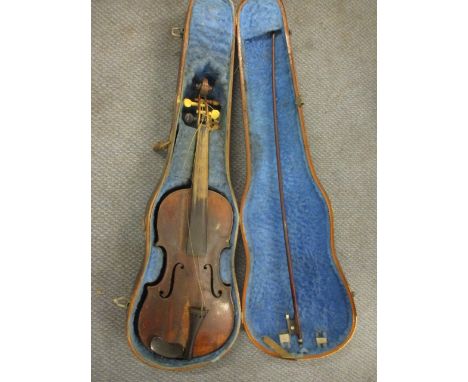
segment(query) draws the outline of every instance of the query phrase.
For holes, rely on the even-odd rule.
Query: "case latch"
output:
[[[301,107],[305,104],[304,103],[303,99],[301,95],[298,95],[295,100],[296,105],[297,107]]]
[[[182,27],[172,27],[171,30],[171,35],[176,38],[182,38],[184,34],[184,28]]]
[[[129,300],[126,296],[122,296],[113,299],[113,303],[117,306],[124,309],[127,309],[129,305]]]
[[[167,139],[159,141],[153,145],[153,150],[157,152],[167,150],[170,145],[171,141],[170,139]]]

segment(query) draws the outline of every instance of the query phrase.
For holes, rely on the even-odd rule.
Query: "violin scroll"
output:
[[[209,131],[219,129],[220,116],[221,116],[219,101],[207,98],[213,88],[205,77],[200,84],[199,82],[195,87],[199,92],[197,97],[193,99],[189,98],[184,98],[183,103],[184,108],[183,113],[183,121],[189,126],[198,128],[201,126],[205,126]]]

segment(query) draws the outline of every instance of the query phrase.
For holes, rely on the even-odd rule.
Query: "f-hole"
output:
[[[217,290],[218,294],[215,292],[214,287],[214,277],[213,268],[211,264],[205,264],[204,267],[205,270],[209,269],[210,270],[211,282],[211,291],[214,297],[217,298],[221,297],[222,294],[222,290]]]
[[[160,297],[164,299],[168,298],[172,294],[174,285],[175,276],[175,272],[178,266],[180,266],[180,269],[184,269],[184,265],[181,263],[179,262],[175,264],[172,270],[170,288],[167,294],[164,294],[164,291],[161,290],[159,293]]]

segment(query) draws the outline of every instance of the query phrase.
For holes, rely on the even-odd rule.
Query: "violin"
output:
[[[222,194],[209,189],[209,138],[212,131],[220,128],[220,102],[210,98],[213,87],[206,77],[194,86],[198,95],[194,99],[185,98],[183,102],[183,119],[185,124],[196,129],[196,140],[190,187],[172,191],[163,198],[158,208],[156,222],[157,244],[164,252],[164,265],[160,275],[155,282],[145,285],[145,296],[138,314],[137,329],[141,341],[147,349],[163,357],[188,360],[214,352],[226,342],[232,332],[234,324],[234,309],[231,293],[231,286],[223,281],[220,276],[220,254],[229,244],[233,222],[233,210],[229,201]]]

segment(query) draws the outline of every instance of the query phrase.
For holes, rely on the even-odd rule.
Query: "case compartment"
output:
[[[279,343],[278,335],[287,330],[285,314],[293,312],[284,242],[277,176],[272,101],[272,44],[271,33],[276,31],[275,50],[277,109],[281,159],[287,220],[295,281],[304,343],[301,349],[293,335],[289,354],[293,358],[316,358],[330,354],[341,348],[350,340],[356,326],[356,312],[352,296],[336,256],[333,241],[333,223],[330,203],[314,171],[308,147],[290,44],[288,27],[283,4],[275,0],[247,0],[242,3],[237,14],[237,32],[248,165],[246,186],[241,205],[241,227],[247,259],[246,274],[242,300],[243,322],[250,340],[262,350],[271,355],[282,356],[264,342],[263,337],[267,336]]]
[[[234,51],[234,15],[232,3],[228,0],[191,0],[187,14],[179,73],[178,87],[175,105],[175,114],[170,135],[170,145],[165,169],[158,186],[149,201],[145,220],[146,254],[128,309],[127,326],[127,335],[129,346],[137,358],[149,365],[167,369],[185,369],[216,361],[230,349],[237,337],[240,325],[240,304],[234,269],[234,255],[238,229],[238,212],[229,174],[229,137]],[[218,192],[228,199],[232,207],[234,216],[230,244],[221,254],[221,278],[232,285],[231,291],[235,312],[234,327],[228,340],[221,348],[210,354],[189,360],[164,358],[145,348],[138,337],[136,317],[144,296],[145,285],[158,279],[164,265],[164,254],[162,249],[155,244],[155,223],[159,204],[164,197],[174,190],[190,187],[195,141],[195,129],[185,124],[182,117],[183,100],[190,92],[194,78],[200,79],[206,76],[215,81],[213,97],[220,101],[221,106],[220,129],[210,133],[209,158],[209,188]]]

